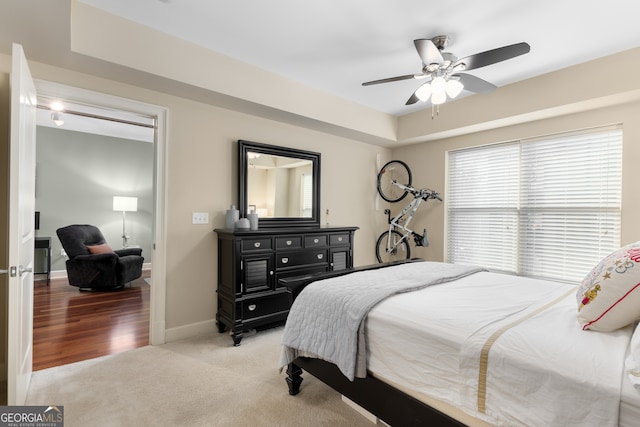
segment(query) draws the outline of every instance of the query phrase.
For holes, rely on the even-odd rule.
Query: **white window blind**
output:
[[[450,262],[479,264],[491,269],[528,276],[573,282],[579,282],[600,259],[618,247],[620,239],[622,131],[619,126],[548,137],[449,152],[448,157],[447,222],[447,257]]]

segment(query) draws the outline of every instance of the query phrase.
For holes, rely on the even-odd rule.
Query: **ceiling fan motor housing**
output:
[[[432,38],[431,40],[436,47],[441,51],[447,47],[452,41],[449,36],[444,35],[440,35]]]

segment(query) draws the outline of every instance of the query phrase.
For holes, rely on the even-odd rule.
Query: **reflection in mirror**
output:
[[[310,218],[312,213],[312,204],[313,188],[312,184],[313,170],[313,163],[309,160],[258,153],[249,151],[247,155],[247,201],[250,213],[253,210],[258,213],[259,218],[290,217],[299,217]]]
[[[241,217],[246,217],[248,213],[254,212],[258,213],[259,227],[309,226],[318,227],[320,214],[320,153],[247,141],[239,140],[238,145],[238,204]]]

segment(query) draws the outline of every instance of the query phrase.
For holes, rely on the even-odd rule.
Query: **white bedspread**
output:
[[[512,426],[617,426],[624,356],[630,337],[630,328],[611,333],[582,331],[576,319],[574,286],[493,273],[483,272],[447,284],[389,298],[375,307],[367,317],[367,332],[369,351],[369,368],[372,373],[464,410],[473,416],[493,424]],[[488,363],[485,414],[478,410],[479,357],[482,348],[496,331],[521,319],[526,319],[499,335],[488,353]],[[559,302],[538,314],[527,317],[559,297]]]
[[[461,377],[466,381],[463,393],[467,408],[485,413],[502,424],[521,423],[528,426],[617,426],[620,401],[621,376],[625,352],[630,338],[630,329],[609,333],[603,333],[580,330],[576,320],[575,290],[571,289],[560,301],[536,314],[534,306],[531,313],[517,313],[501,322],[484,326],[463,343],[461,357]],[[480,356],[483,346],[489,346],[486,379],[486,404],[478,399]],[[497,338],[493,344],[487,341],[492,334]],[[545,410],[531,410],[541,407]]]
[[[299,356],[307,356],[319,358],[336,364],[343,374],[352,381],[357,376],[366,377],[366,359],[363,342],[364,333],[361,327],[367,314],[373,306],[389,296],[455,280],[483,270],[477,267],[425,261],[394,266],[381,269],[360,271],[347,275],[315,282],[306,287],[298,296],[289,313],[282,340],[281,369]]]

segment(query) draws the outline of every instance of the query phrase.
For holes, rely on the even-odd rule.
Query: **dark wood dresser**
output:
[[[244,331],[281,324],[287,317],[292,297],[286,287],[278,284],[279,279],[322,272],[343,270],[353,267],[353,244],[354,234],[358,227],[341,227],[287,228],[262,228],[254,231],[215,229],[218,237],[218,305],[216,317],[218,328],[221,333],[227,330],[231,331],[234,345],[239,345]]]

